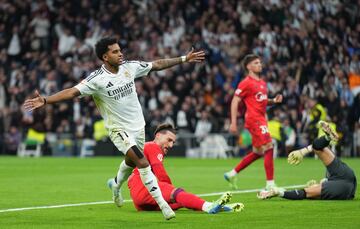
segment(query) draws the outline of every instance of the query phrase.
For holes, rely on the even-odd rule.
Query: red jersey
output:
[[[268,101],[267,93],[267,89],[266,82],[261,79],[258,80],[248,76],[239,83],[234,96],[239,96],[244,102],[246,106],[245,121],[245,127],[249,127],[255,122],[266,122],[266,109]]]
[[[158,145],[154,142],[146,142],[144,146],[144,154],[148,161],[151,166],[152,171],[157,178],[159,182],[165,182],[171,184],[172,184],[171,180],[166,171],[163,165],[164,154],[162,150],[159,145]],[[139,172],[137,168],[135,168],[132,175],[129,178],[129,180],[135,178],[135,177],[139,179],[141,182]]]
[[[154,142],[146,142],[144,146],[144,154],[151,166],[152,171],[157,178],[160,190],[165,201],[169,203],[172,209],[177,209],[184,206],[177,203],[173,203],[172,195],[176,189],[172,184],[170,179],[164,168],[163,164],[164,154],[161,149],[159,145]],[[130,192],[131,197],[133,200],[134,206],[139,210],[160,210],[158,205],[142,182],[140,176],[138,169],[135,168],[128,181],[128,185]]]

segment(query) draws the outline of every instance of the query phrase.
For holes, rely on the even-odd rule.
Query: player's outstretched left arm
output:
[[[205,58],[205,53],[203,50],[195,52],[193,47],[190,52],[189,52],[184,56],[174,58],[162,59],[156,60],[152,62],[152,67],[151,71],[158,71],[169,68],[174,66],[185,62],[194,63],[202,62]]]
[[[270,99],[268,99],[268,105],[271,105],[278,104],[282,103],[283,99],[283,96],[280,94],[278,94],[274,97],[276,98]]]

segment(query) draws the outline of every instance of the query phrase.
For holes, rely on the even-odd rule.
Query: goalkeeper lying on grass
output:
[[[298,165],[302,160],[305,155],[313,151],[323,163],[326,167],[327,171],[326,177],[318,184],[314,183],[303,189],[286,191],[275,188],[268,191],[261,191],[258,195],[258,199],[267,199],[272,197],[279,196],[288,199],[296,200],[307,199],[338,200],[346,200],[353,199],[356,191],[357,183],[355,175],[352,169],[338,158],[334,156],[333,152],[328,147],[331,141],[338,141],[338,134],[331,128],[329,124],[323,121],[319,121],[320,126],[325,133],[325,135],[314,140],[313,144],[301,149],[291,152],[288,157],[288,163]]]

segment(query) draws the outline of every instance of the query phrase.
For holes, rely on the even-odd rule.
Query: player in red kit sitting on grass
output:
[[[186,208],[202,211],[212,214],[215,214],[221,211],[234,212],[240,212],[245,206],[241,203],[227,204],[231,198],[231,193],[227,192],[222,195],[219,199],[213,202],[208,202],[193,194],[187,192],[180,188],[174,187],[171,180],[166,171],[163,165],[163,161],[169,149],[172,148],[176,138],[176,131],[172,125],[168,124],[160,124],[155,131],[155,139],[150,142],[146,142],[144,148],[144,154],[151,166],[153,172],[157,179],[163,196],[173,210],[185,207]],[[133,202],[137,210],[142,211],[151,211],[160,210],[158,206],[145,187],[141,180],[138,170],[135,168],[128,181],[128,185]]]
[[[273,99],[268,99],[267,94],[267,86],[265,81],[261,79],[260,75],[262,71],[262,63],[260,57],[254,54],[249,54],[244,57],[243,66],[247,74],[246,78],[240,82],[235,92],[231,105],[231,122],[229,131],[234,134],[238,134],[237,121],[238,107],[240,102],[243,101],[246,107],[245,120],[245,126],[249,131],[252,137],[252,144],[253,148],[251,152],[245,156],[241,162],[232,170],[224,174],[224,178],[229,182],[232,188],[237,189],[236,176],[240,171],[244,169],[253,162],[263,156],[266,175],[266,190],[275,187],[274,178],[273,149],[272,139],[268,130],[268,127],[266,115],[266,109],[267,105],[271,105],[281,103],[283,99],[282,95],[278,95]]]

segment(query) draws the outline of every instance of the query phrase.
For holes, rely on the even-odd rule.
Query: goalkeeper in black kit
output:
[[[357,181],[353,170],[346,164],[339,159],[334,154],[329,148],[330,141],[338,141],[338,136],[336,131],[331,128],[329,124],[323,121],[319,121],[320,126],[325,133],[325,136],[317,138],[313,141],[313,144],[301,149],[291,152],[288,157],[288,163],[296,165],[300,163],[305,155],[311,152],[314,152],[326,167],[327,171],[326,176],[319,184],[314,183],[303,189],[292,190],[286,191],[276,188],[266,191],[261,191],[258,195],[258,199],[267,199],[278,196],[287,199],[295,200],[308,199],[335,200],[349,200],[354,199],[357,186]]]

